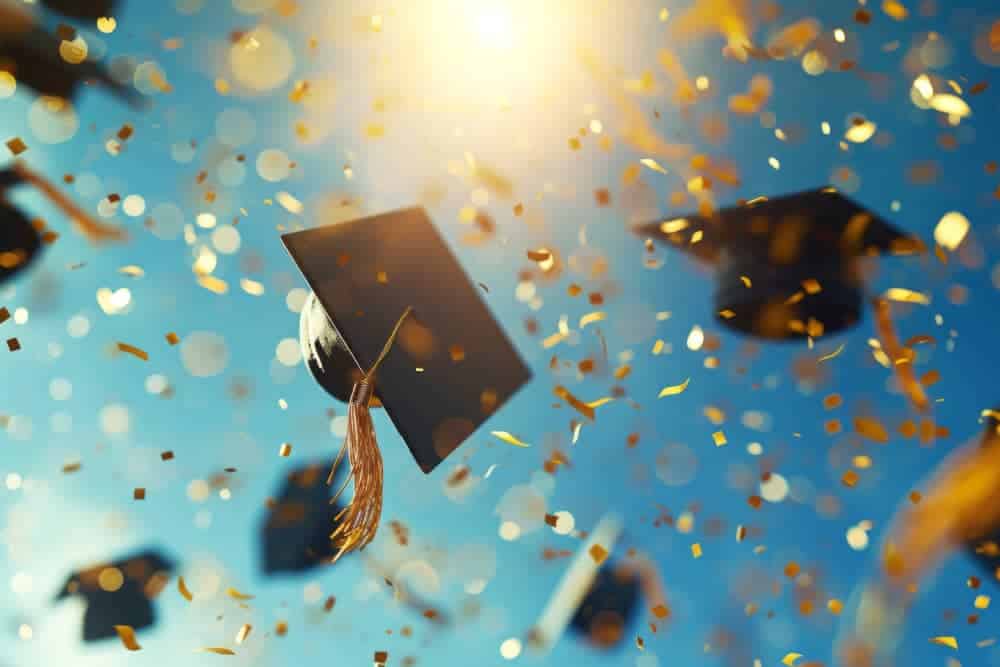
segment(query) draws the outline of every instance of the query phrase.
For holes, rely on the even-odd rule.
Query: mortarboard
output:
[[[570,622],[570,628],[584,636],[590,643],[600,648],[610,648],[618,644],[624,638],[626,628],[633,620],[639,604],[641,585],[638,573],[633,570],[617,566],[609,562],[602,566],[585,597]]]
[[[331,488],[326,482],[330,461],[324,461],[296,469],[287,476],[274,503],[270,505],[267,515],[261,527],[262,569],[265,574],[271,575],[283,572],[302,572],[330,561],[337,552],[330,538],[331,528],[342,507],[330,502]]]
[[[42,0],[41,4],[48,9],[76,19],[96,20],[103,17],[112,17],[117,4],[117,0]]]
[[[37,256],[41,246],[41,236],[21,210],[0,199],[0,285],[31,264]],[[1,180],[4,172],[0,172]]]
[[[743,205],[720,210],[708,217],[694,215],[637,226],[638,233],[675,246],[716,268],[715,310],[723,325],[740,332],[775,341],[836,333],[857,323],[862,317],[863,283],[858,257],[886,252],[910,253],[921,246],[916,241],[830,187],[774,198],[758,198]]]
[[[0,170],[0,285],[28,266],[37,258],[43,241],[49,242],[56,238],[56,233],[44,231],[44,223],[31,221],[22,211],[5,200],[3,196],[6,189],[23,184],[29,184],[35,187],[74,221],[83,233],[93,240],[120,239],[125,236],[121,230],[98,222],[77,206],[45,178],[20,163],[16,163],[11,167]]]
[[[530,372],[422,208],[411,208],[288,234],[282,240],[316,297],[303,311],[300,329],[310,371],[330,394],[349,403],[347,436],[335,467],[346,451],[350,462],[355,494],[334,537],[340,539],[340,554],[371,542],[381,513],[382,463],[368,409],[371,400],[377,397],[421,468],[427,474],[443,461],[530,378]]]
[[[570,625],[575,625],[577,629],[589,631],[600,612],[608,608],[608,598],[601,599],[596,595],[595,582],[599,581],[604,571],[604,560],[613,550],[622,530],[620,519],[614,516],[607,516],[601,520],[587,538],[566,570],[539,618],[529,632],[530,645],[542,651],[547,651],[555,644]]]
[[[83,596],[86,606],[83,627],[83,641],[94,641],[118,636],[114,626],[128,625],[137,631],[155,624],[155,614],[152,601],[164,587],[175,565],[156,550],[146,550],[115,562],[96,565],[71,575],[55,599],[62,600],[72,595]]]
[[[996,526],[991,534],[982,539],[972,541],[965,546],[967,550],[985,570],[991,580],[1000,580],[1000,526]],[[981,441],[981,448],[1000,447],[1000,408],[984,411],[985,426]]]
[[[301,326],[309,368],[319,383],[338,400],[347,401],[360,374],[374,363],[395,322],[408,307],[412,315],[400,326],[398,343],[380,366],[375,392],[421,469],[428,474],[529,380],[532,375],[422,208],[411,208],[366,218],[283,235],[286,247],[315,294],[315,301],[303,311]]]
[[[72,100],[80,85],[86,81],[97,81],[134,106],[139,106],[141,97],[132,87],[124,85],[112,78],[105,68],[88,59],[75,65],[65,61],[60,53],[61,39],[38,26],[30,16],[12,7],[0,6],[0,69],[10,72],[19,84],[24,85],[42,95]]]

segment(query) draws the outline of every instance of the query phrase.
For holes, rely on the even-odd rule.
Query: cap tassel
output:
[[[892,369],[896,376],[905,395],[913,407],[920,413],[927,413],[930,407],[929,400],[923,387],[916,377],[912,362],[912,351],[900,344],[894,323],[891,316],[891,307],[889,302],[882,298],[874,298],[872,303],[875,313],[876,328],[882,340],[882,345],[892,364]]]
[[[346,451],[351,472],[330,502],[335,503],[353,478],[354,484],[354,495],[351,501],[335,518],[337,525],[329,538],[340,547],[332,562],[335,562],[346,553],[365,547],[375,538],[379,524],[383,500],[383,463],[369,409],[369,405],[374,393],[375,372],[389,352],[404,321],[413,309],[408,307],[397,322],[375,363],[354,386],[348,405],[348,424],[344,442],[328,476],[327,485],[332,484],[335,473]]]
[[[99,222],[78,206],[46,178],[19,162],[15,162],[12,167],[13,171],[21,181],[28,183],[38,189],[41,193],[70,218],[80,232],[89,240],[96,243],[107,241],[119,241],[127,239],[127,233],[120,228]]]

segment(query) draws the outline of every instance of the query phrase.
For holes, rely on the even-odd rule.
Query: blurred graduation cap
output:
[[[599,648],[608,649],[618,645],[624,637],[626,628],[632,623],[639,605],[641,585],[638,573],[609,561],[600,568],[594,581],[570,622],[570,628],[585,638],[593,645]]]
[[[889,252],[896,254],[912,253],[922,247],[918,242],[830,187],[773,198],[758,198],[739,206],[720,210],[710,217],[694,215],[637,226],[635,232],[675,246],[716,268],[715,310],[723,325],[740,332],[765,339],[788,340],[839,332],[857,323],[862,318],[863,286],[859,257]]]
[[[48,9],[72,18],[84,20],[96,20],[103,17],[111,17],[117,5],[117,0],[42,0],[41,4]]]
[[[615,576],[606,558],[613,550],[622,530],[620,520],[613,515],[602,519],[590,534],[565,572],[538,620],[529,632],[529,641],[531,646],[542,651],[549,651],[569,627],[595,639],[596,644],[606,646],[614,645],[623,636],[624,626],[633,613],[638,599],[637,582],[620,582]]]
[[[1000,526],[997,526],[993,533],[984,539],[975,540],[966,545],[967,550],[984,569],[991,580],[1000,581]],[[981,448],[1000,447],[1000,406],[992,410],[984,411],[984,418],[985,426],[981,441]]]
[[[105,68],[90,60],[74,64],[67,62],[60,53],[61,38],[49,33],[37,24],[31,16],[12,6],[0,5],[0,70],[8,71],[18,82],[42,95],[72,100],[82,83],[89,81],[97,81],[133,106],[141,106],[142,96],[133,88],[116,81]],[[88,9],[89,3],[67,1],[48,3],[68,8],[78,8],[81,13]]]
[[[152,601],[164,587],[175,565],[157,550],[146,550],[115,562],[97,565],[71,575],[55,599],[62,600],[72,595],[83,596],[86,606],[83,628],[83,640],[88,642],[119,636],[113,626],[126,624],[137,631],[155,624],[155,614]]]
[[[531,378],[530,372],[422,208],[410,208],[352,221],[286,234],[281,239],[315,294],[302,311],[300,326],[303,354],[316,381],[333,397],[347,402],[363,371],[374,365],[395,323],[399,325],[397,342],[379,367],[374,392],[422,470],[428,474]],[[410,308],[410,316],[396,320]]]
[[[24,184],[33,186],[74,221],[81,231],[92,240],[122,239],[126,236],[121,230],[98,222],[77,206],[47,179],[20,163],[0,170],[0,285],[33,263],[39,254],[43,241],[50,242],[58,236],[53,232],[46,231],[43,221],[33,221],[23,212],[4,198],[5,191],[13,187]]]
[[[342,506],[330,503],[332,487],[327,485],[326,480],[331,461],[324,461],[297,468],[288,474],[276,499],[270,506],[260,531],[262,554],[261,566],[264,573],[270,575],[286,572],[298,573],[329,562],[336,552],[330,535]]]

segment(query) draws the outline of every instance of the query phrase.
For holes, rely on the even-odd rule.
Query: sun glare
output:
[[[509,8],[501,5],[490,5],[478,9],[475,13],[474,18],[475,31],[485,46],[497,49],[508,49],[513,47],[514,41],[514,23]]]

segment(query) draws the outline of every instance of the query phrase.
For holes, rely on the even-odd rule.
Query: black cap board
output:
[[[72,18],[84,20],[95,20],[100,18],[113,16],[118,0],[42,0],[42,5],[48,9]]]
[[[375,393],[424,473],[433,470],[532,377],[529,370],[485,304],[480,295],[422,208],[411,208],[283,235],[283,242],[314,293],[322,312],[312,307],[303,316],[320,320],[302,325],[321,333],[326,342],[306,346],[317,351],[321,364],[310,358],[310,369],[327,391],[342,401],[349,396],[353,375],[372,366],[395,325],[408,307],[413,311],[403,322],[394,346],[379,368],[375,381]]]
[[[972,556],[985,570],[989,579],[993,581],[1000,581],[1000,527],[996,527],[995,532],[983,539],[977,539],[967,544],[966,549]],[[981,447],[1000,447],[1000,405],[998,407],[984,413],[984,420],[985,426],[981,441]]]
[[[71,575],[55,599],[62,600],[72,595],[79,595],[84,598],[86,605],[83,628],[83,640],[89,642],[118,636],[114,626],[119,625],[130,626],[137,631],[155,624],[155,613],[152,601],[164,587],[174,567],[173,563],[156,550],[145,550],[114,562],[92,566]]]
[[[4,200],[3,191],[7,188],[24,182],[20,174],[13,169],[0,170],[0,284],[2,284],[32,263],[39,253],[41,246],[41,237],[28,218],[22,211]]]
[[[287,475],[281,489],[274,502],[269,508],[260,530],[262,557],[261,566],[264,573],[271,576],[280,573],[299,573],[330,562],[337,551],[329,536],[335,527],[335,518],[343,507],[340,503],[330,504],[329,499],[340,486],[347,467],[337,466],[338,475],[331,486],[326,483],[332,460],[299,467]]]
[[[105,68],[90,60],[74,64],[67,62],[60,53],[61,39],[38,26],[30,16],[15,8],[0,6],[0,69],[13,75],[19,86],[29,88],[41,95],[72,100],[83,83],[94,80],[137,107],[142,105],[142,97],[134,88],[122,84],[112,78]]]
[[[641,583],[637,571],[626,568],[620,568],[610,563],[605,563],[598,573],[591,587],[570,622],[570,628],[580,634],[597,648],[611,648],[619,644],[625,636],[628,626],[632,623],[639,605],[641,589]]]
[[[743,205],[719,210],[709,217],[690,215],[637,226],[635,232],[674,246],[715,267],[717,275],[715,306],[717,317],[727,327],[749,335],[772,340],[789,340],[839,332],[856,324],[862,318],[863,280],[857,258],[878,253],[910,254],[922,245],[831,187],[773,198],[758,198]]]

